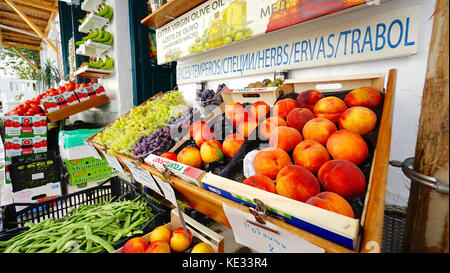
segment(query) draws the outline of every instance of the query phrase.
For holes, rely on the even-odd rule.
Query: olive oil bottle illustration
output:
[[[247,2],[243,0],[236,0],[232,2],[224,9],[221,18],[219,12],[216,12],[209,28],[204,30],[202,37],[196,37],[194,43],[189,46],[189,53],[199,53],[205,50],[218,47],[236,41],[251,37],[253,33],[253,30],[247,26],[252,22],[247,22]]]

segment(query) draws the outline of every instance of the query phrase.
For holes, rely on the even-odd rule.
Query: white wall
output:
[[[402,161],[406,158],[414,155],[421,106],[421,102],[427,65],[427,59],[432,27],[432,15],[434,10],[435,0],[391,0],[376,6],[366,7],[347,13],[322,19],[308,25],[313,28],[318,28],[338,24],[344,21],[349,21],[363,18],[368,16],[418,4],[422,5],[420,32],[418,42],[418,53],[412,56],[392,59],[359,63],[293,70],[289,71],[289,78],[324,77],[339,75],[348,75],[385,72],[395,67],[398,71],[392,130],[391,149],[390,159]],[[386,197],[386,203],[406,207],[409,195],[410,182],[403,174],[401,170],[390,167]],[[252,82],[266,78],[273,78],[273,74],[261,74],[257,76],[243,77],[231,79],[211,81],[206,84],[208,88],[216,89],[218,84],[223,82],[232,88],[241,88]],[[190,101],[195,97],[195,84],[187,84],[178,86]],[[271,39],[272,35],[279,37],[282,32],[287,30],[282,30],[276,33],[264,35],[253,39]],[[246,46],[244,42],[239,46]]]
[[[114,14],[106,30],[111,32],[114,36],[114,41],[111,50],[107,53],[115,62],[113,75],[98,81],[103,84],[109,98],[110,102],[97,108],[83,112],[70,118],[71,121],[78,120],[82,120],[88,122],[94,122],[104,126],[130,110],[133,106],[131,55],[131,49],[129,27],[129,12],[128,1],[120,0],[106,0],[106,4],[110,5],[114,10]]]

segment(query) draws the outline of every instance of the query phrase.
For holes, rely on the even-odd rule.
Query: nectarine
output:
[[[363,163],[368,156],[368,148],[367,144],[363,138],[358,134],[354,132],[349,130],[343,129],[335,132],[329,137],[327,142],[326,147],[331,156],[335,159],[342,159],[350,161],[357,165]]]
[[[201,243],[196,244],[193,248],[191,252],[192,253],[215,253],[215,252],[212,246],[207,243],[203,242],[199,242]]]
[[[271,130],[279,126],[287,126],[287,124],[285,120],[279,117],[278,117],[273,116],[268,118],[261,123],[259,133],[260,131],[261,136],[267,139],[269,138]]]
[[[291,165],[285,167],[280,170],[277,176],[276,181],[276,190],[278,194],[301,202],[306,202],[310,197],[314,196],[320,192],[320,185],[317,179],[311,172],[304,168],[300,166],[295,165]]]
[[[170,241],[170,247],[173,251],[178,252],[182,252],[189,248],[191,244],[193,239],[191,231],[187,228],[188,237],[190,238],[186,238],[183,227],[178,227],[180,228],[175,229],[172,233]]]
[[[300,143],[303,139],[300,133],[297,129],[285,126],[280,126],[272,130],[269,137],[269,144],[271,147],[275,147],[280,148],[289,153],[290,152]]]
[[[219,141],[215,140],[209,140],[205,142],[204,142],[201,147],[200,149],[200,153],[202,161],[205,163],[219,162],[223,160],[224,156],[223,152],[222,151],[222,145]]]
[[[315,118],[310,120],[304,125],[302,133],[303,133],[303,138],[305,139],[309,139],[314,140],[318,142],[323,145],[326,145],[328,139],[330,135],[336,131],[337,131],[337,128],[335,124],[329,120],[324,118]]]
[[[191,166],[196,168],[200,168],[202,164],[201,154],[200,153],[199,149],[196,148],[191,146],[187,146],[180,151],[177,156],[177,161],[183,164]]]
[[[135,237],[133,238],[132,238],[125,243],[121,251],[121,253],[144,253],[149,244],[147,240],[143,237]]]
[[[302,131],[304,126],[307,122],[315,117],[312,111],[306,108],[295,108],[287,115],[286,120],[287,126],[297,129],[300,133]]]
[[[283,150],[279,148],[265,148],[258,152],[255,157],[253,163],[255,172],[258,174],[264,175],[272,179],[276,179],[278,173],[282,168],[286,166],[291,165],[291,159],[288,153]]]
[[[308,139],[299,143],[295,148],[293,152],[293,156],[294,164],[301,166],[307,169],[313,173],[317,173],[317,172],[324,163],[330,160],[330,156],[328,152],[325,147],[316,141],[314,140]]]
[[[159,156],[173,161],[177,161],[177,154],[172,152],[166,152],[162,154]]]
[[[274,193],[276,193],[275,182],[274,184],[273,180],[266,176],[257,174],[249,177],[245,179],[242,183],[246,185],[248,185],[257,188]]]
[[[150,243],[161,240],[166,242],[169,243],[172,231],[171,230],[168,226],[164,225],[162,225],[157,227],[150,233],[149,238]]]
[[[227,135],[222,144],[223,149],[223,153],[229,158],[233,158],[245,141],[245,139],[243,135],[232,133],[234,134]]]
[[[266,102],[262,101],[258,101],[254,103],[253,103],[250,108],[250,114],[258,121],[264,119],[266,116],[270,111],[270,107]]]
[[[344,198],[348,199],[356,197],[364,193],[366,186],[366,179],[361,169],[353,163],[349,161],[345,160],[330,160],[323,165],[319,170],[317,176],[320,183],[324,191],[330,191],[336,193]]]
[[[344,101],[337,97],[333,96],[328,96],[330,97],[325,97],[319,100],[315,105],[313,109],[314,114],[318,118],[324,118],[328,119],[334,123],[338,123],[339,119],[339,118],[344,111],[348,108]]]
[[[341,116],[339,120],[339,127],[342,129],[347,129],[355,132],[363,136],[373,131],[376,127],[377,121],[377,117],[374,111],[366,107],[357,106],[351,107],[344,112]]]
[[[300,93],[297,97],[297,101],[298,107],[302,108],[306,108],[312,111],[313,111],[314,106],[320,99],[324,98],[324,95],[320,92],[316,90],[308,90]]]
[[[164,240],[158,240],[151,243],[150,244],[145,251],[145,253],[171,253],[171,251],[170,246],[168,242]]]
[[[294,99],[288,98],[284,99],[282,99],[276,102],[273,108],[273,112],[272,116],[277,116],[281,118],[285,119],[291,110],[298,107],[297,103]]]
[[[344,99],[345,103],[350,107],[358,106],[362,106],[374,109],[381,105],[382,101],[382,97],[379,91],[371,87],[361,87],[353,90],[349,93],[348,93]]]
[[[354,213],[352,208],[350,204],[344,198],[337,194],[333,192],[322,192],[308,199],[306,203],[323,209],[327,210],[349,217],[354,218]]]

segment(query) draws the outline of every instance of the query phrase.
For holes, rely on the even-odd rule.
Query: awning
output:
[[[25,48],[37,50],[42,50],[41,42],[44,41],[58,53],[58,50],[52,41],[46,39],[51,27],[50,21],[53,20],[58,12],[58,0],[0,0],[0,42],[4,47],[19,48]]]

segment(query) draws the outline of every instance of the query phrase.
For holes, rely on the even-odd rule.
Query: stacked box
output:
[[[109,166],[108,162],[104,159],[101,160],[93,157],[86,158],[74,160],[64,160],[67,168],[72,186],[83,184],[96,181],[110,177],[118,174],[118,171]]]
[[[82,87],[72,91],[67,91],[61,94],[54,96],[50,96],[46,97],[41,100],[41,105],[47,113],[50,113],[76,104],[90,99],[90,98],[106,94],[104,87],[96,83],[86,87]]]
[[[6,163],[9,164],[12,157],[47,152],[47,121],[45,116],[34,115],[36,116],[6,116],[4,121],[5,139],[4,148],[5,146],[5,155]]]

